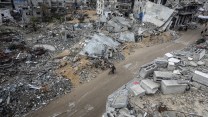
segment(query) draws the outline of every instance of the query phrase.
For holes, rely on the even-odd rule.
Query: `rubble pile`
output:
[[[102,116],[107,117],[111,117],[115,116],[118,117],[122,116],[133,117],[148,117],[152,116],[157,117],[164,117],[168,116],[175,117],[204,117],[208,116],[208,110],[207,112],[208,102],[208,94],[207,90],[208,86],[208,68],[207,64],[208,54],[206,48],[202,48],[198,45],[208,45],[207,40],[199,43],[199,39],[195,44],[193,44],[182,50],[175,51],[170,53],[166,53],[163,57],[158,58],[151,62],[141,66],[137,77],[125,85],[120,88],[112,94],[108,96],[106,107],[106,113]]]
[[[63,94],[67,93],[71,91],[71,81],[55,74],[54,71],[59,64],[53,61],[52,61],[50,56],[50,51],[42,47],[35,47],[29,46],[23,37],[19,32],[13,30],[7,29],[2,29],[0,32],[0,36],[2,40],[0,46],[0,84],[1,82],[0,91],[0,116],[4,117],[17,116],[21,116],[32,110],[36,109],[46,104],[51,100]]]

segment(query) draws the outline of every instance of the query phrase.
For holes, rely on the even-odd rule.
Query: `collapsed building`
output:
[[[152,13],[156,13],[158,16],[157,11],[160,10],[162,11],[158,11],[162,14],[172,14],[169,16],[164,16],[169,18],[168,21],[169,21],[167,25],[172,29],[180,29],[186,27],[188,27],[193,28],[196,23],[199,19],[197,15],[199,14],[198,10],[202,7],[204,2],[204,9],[202,10],[206,11],[206,3],[208,2],[203,1],[199,1],[191,0],[187,1],[171,0],[149,0],[151,1],[145,0],[118,0],[120,1],[114,0],[107,1],[105,0],[98,0],[97,3],[97,8],[96,10],[98,15],[99,15],[111,18],[113,16],[122,16],[120,17],[126,16],[137,21],[147,22],[147,17],[152,16]],[[167,8],[162,10],[159,8],[165,8],[164,5],[168,7],[173,10],[175,11],[170,13],[170,12]],[[153,21],[154,20],[148,20],[150,21],[155,22],[155,20]],[[148,14],[148,13],[151,14],[148,16]],[[161,21],[163,20],[162,18]]]

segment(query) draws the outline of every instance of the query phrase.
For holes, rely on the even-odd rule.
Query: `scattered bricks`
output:
[[[193,60],[200,60],[204,57],[205,53],[205,49],[195,49],[193,53]]]
[[[175,63],[172,62],[168,62],[168,70],[171,71],[175,70]]]
[[[172,79],[176,76],[171,72],[163,71],[154,71],[154,76],[153,74],[154,81],[168,80]]]
[[[145,90],[147,94],[155,94],[158,89],[160,86],[158,83],[156,83],[153,81],[149,79],[144,79],[146,80],[142,80],[140,86],[141,84],[141,87]]]
[[[157,65],[153,62],[142,66],[139,72],[139,76],[143,78],[145,78],[151,74],[157,69]]]
[[[168,60],[164,58],[158,58],[154,60],[157,66],[162,68],[166,68],[168,64]]]
[[[188,84],[180,84],[176,81],[178,80],[162,80],[161,85],[161,89],[163,94],[169,94],[184,93],[185,92],[187,85]]]
[[[205,85],[208,86],[208,74],[206,74],[202,72],[196,70],[194,73],[193,78],[193,80],[197,82]]]
[[[119,92],[115,97],[111,105],[113,108],[125,108],[127,106],[128,102],[128,90],[123,90],[119,91]]]
[[[139,85],[134,85],[130,87],[130,89],[134,94],[136,96],[144,96],[145,94],[145,90]]]

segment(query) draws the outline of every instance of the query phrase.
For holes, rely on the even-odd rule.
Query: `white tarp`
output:
[[[161,27],[164,23],[168,21],[168,20],[171,16],[173,14],[174,10],[164,6],[160,4],[156,4],[152,2],[148,2],[150,1],[146,2],[145,11],[144,17],[143,20],[145,22],[149,22],[154,24],[159,27]]]
[[[99,34],[94,34],[94,36],[92,38],[83,49],[80,53],[81,55],[85,55],[85,53],[89,53],[87,54],[91,57],[99,56],[102,55],[103,51],[104,53],[108,47],[112,48],[116,48],[119,44],[118,42],[113,40],[112,38],[108,37],[101,33]]]

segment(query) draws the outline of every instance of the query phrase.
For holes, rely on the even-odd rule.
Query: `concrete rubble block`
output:
[[[198,60],[197,65],[201,66],[205,65],[205,62],[203,61],[199,61]]]
[[[173,73],[179,75],[181,75],[181,71],[179,70],[174,70]]]
[[[137,84],[138,85],[134,85],[130,87],[130,89],[134,94],[136,96],[144,96],[146,91],[139,85]]]
[[[168,80],[170,80],[176,77],[177,76],[173,73],[168,71],[154,71],[153,77],[154,81]]]
[[[168,60],[169,62],[178,63],[180,62],[180,60],[176,58],[169,58]]]
[[[175,63],[171,62],[168,62],[168,70],[172,71],[175,70]]]
[[[111,107],[116,108],[125,108],[127,106],[128,102],[128,93],[129,95],[128,90],[122,90],[118,92],[113,101],[111,104]]]
[[[193,60],[200,60],[204,57],[206,52],[205,49],[195,49],[193,53]]]
[[[141,86],[146,92],[146,94],[152,94],[156,93],[156,92],[160,86],[161,85],[149,79],[144,79],[146,80],[142,80],[140,86],[141,84]]]
[[[197,63],[196,63],[192,61],[191,62],[190,60],[189,65],[193,67],[197,67],[198,66]]]
[[[162,80],[161,83],[161,89],[163,94],[173,94],[184,93],[186,89],[187,85],[188,84],[179,84],[177,80]]]
[[[154,60],[158,67],[165,68],[168,66],[168,60],[164,58],[158,58]]]
[[[135,37],[134,33],[130,32],[122,32],[120,35],[119,40],[123,42],[135,42]]]
[[[166,58],[170,58],[173,57],[173,54],[169,53],[166,53],[165,56]]]
[[[193,80],[197,82],[205,85],[208,86],[208,74],[204,73],[200,71],[195,70],[197,71],[194,72],[193,79]]]
[[[141,67],[140,71],[139,72],[139,76],[143,78],[145,78],[151,74],[157,69],[157,65],[153,62],[146,64],[142,66]]]

